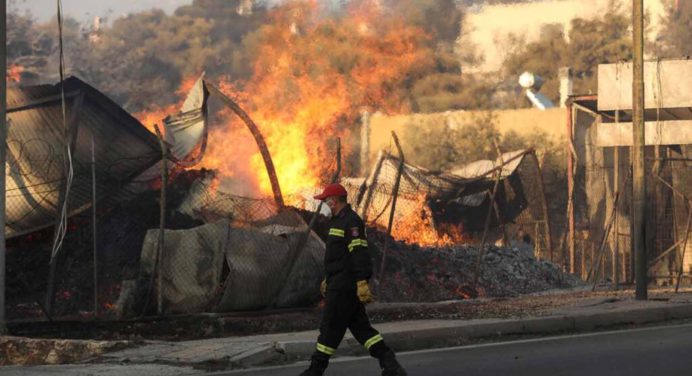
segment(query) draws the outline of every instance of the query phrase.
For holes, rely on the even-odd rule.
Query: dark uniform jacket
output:
[[[326,244],[325,263],[325,271],[328,290],[349,290],[356,291],[356,282],[362,280],[368,280],[372,274],[372,261],[368,251],[368,247],[363,220],[352,209],[348,204],[335,216],[331,220]]]

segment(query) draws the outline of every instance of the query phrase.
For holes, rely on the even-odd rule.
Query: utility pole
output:
[[[633,144],[632,153],[633,175],[633,237],[632,241],[634,249],[635,263],[635,275],[636,281],[635,294],[636,300],[647,300],[647,261],[645,236],[646,222],[646,188],[645,165],[645,145],[644,112],[645,103],[644,96],[644,84],[643,79],[644,73],[643,50],[643,0],[633,0],[633,46],[634,50],[633,69]]]
[[[0,335],[6,332],[5,302],[6,258],[5,229],[6,183],[6,149],[7,127],[6,115],[7,73],[7,62],[6,58],[7,54],[6,48],[7,44],[6,35],[6,0],[0,0],[0,69],[3,73],[0,85],[0,219],[0,322]]]

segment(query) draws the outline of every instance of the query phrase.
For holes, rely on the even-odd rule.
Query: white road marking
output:
[[[411,351],[397,353],[397,357],[412,355],[436,353],[469,349],[507,346],[520,344],[555,341],[566,339],[605,336],[614,334],[631,333],[635,333],[659,330],[663,328],[670,329],[692,328],[692,323],[687,324],[671,325],[661,325],[645,328],[616,330],[597,332],[578,334],[569,334],[557,336],[500,342],[440,348]],[[307,360],[294,363],[281,365],[277,366],[250,368],[239,370],[216,372],[218,373],[205,373],[209,376],[235,374],[249,372],[257,372],[296,367],[301,366],[306,366],[310,363]],[[340,363],[358,361],[369,358],[365,356],[344,356],[335,358],[329,363]]]

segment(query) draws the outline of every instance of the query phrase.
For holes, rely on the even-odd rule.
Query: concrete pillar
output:
[[[573,80],[572,71],[570,67],[563,67],[559,69],[559,74],[560,85],[559,89],[560,93],[560,101],[559,106],[562,108],[566,108],[566,102],[569,96],[573,94]]]

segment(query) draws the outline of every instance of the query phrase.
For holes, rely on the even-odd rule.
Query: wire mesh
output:
[[[547,221],[543,207],[544,197],[541,189],[536,189],[542,182],[536,160],[530,152],[512,154],[513,167],[503,167],[500,187],[495,204],[491,207],[490,193],[494,184],[494,175],[490,167],[488,173],[468,178],[457,175],[432,172],[406,163],[402,169],[391,235],[396,239],[407,242],[431,246],[478,242],[483,231],[485,218],[489,209],[493,211],[491,226],[491,241],[522,242],[536,248],[538,256],[548,256],[551,246],[547,236]],[[370,226],[387,229],[394,195],[394,187],[399,169],[399,159],[384,153],[367,182],[361,182],[358,198],[358,209]]]
[[[195,171],[183,173],[170,181],[163,247],[159,248],[158,190],[151,190],[114,207],[105,207],[97,213],[99,318],[122,319],[147,315],[167,315],[183,313],[241,311],[311,305],[319,298],[318,286],[322,276],[323,243],[314,233],[308,234],[306,222],[295,210],[279,211],[273,200],[242,197],[219,191],[215,186],[213,173]],[[50,318],[56,320],[81,320],[94,318],[94,274],[91,212],[87,210],[71,218],[58,266],[55,303]],[[8,243],[8,319],[45,319],[44,300],[53,229],[49,228],[11,239]],[[297,203],[301,197],[287,197]]]
[[[591,276],[594,282],[617,282],[632,283],[634,278],[631,233],[631,203],[630,154],[629,147],[603,147],[597,144],[596,117],[581,114],[576,117],[575,140],[576,157],[575,190],[574,202],[576,227],[575,242],[576,263],[575,268],[577,274],[584,278]],[[689,145],[674,145],[670,146],[646,146],[647,213],[646,244],[650,279],[661,285],[671,285],[676,282],[678,273],[682,270],[684,279],[689,280],[691,271],[690,242],[683,244],[692,195],[690,188],[692,180],[692,154]]]

